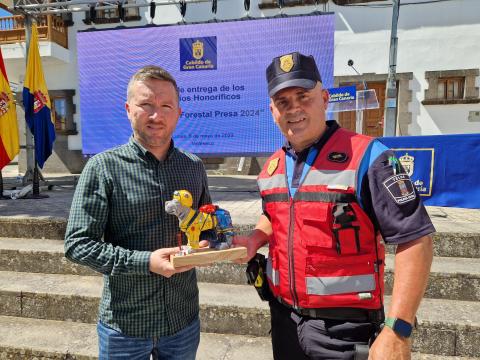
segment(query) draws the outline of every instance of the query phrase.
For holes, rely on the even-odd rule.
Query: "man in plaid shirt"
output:
[[[174,147],[172,136],[181,113],[177,84],[171,75],[161,67],[147,66],[136,72],[129,82],[125,107],[134,133],[127,144],[106,151],[91,158],[84,168],[73,198],[65,239],[65,256],[71,261],[85,265],[103,274],[104,286],[99,309],[98,335],[99,335],[99,359],[150,359],[151,354],[156,359],[182,360],[195,359],[200,335],[198,290],[195,270],[191,267],[173,268],[169,261],[170,255],[176,252],[177,217],[165,213],[164,202],[171,200],[174,190],[186,189],[193,195],[193,206],[197,208],[211,202],[204,166],[198,157]]]

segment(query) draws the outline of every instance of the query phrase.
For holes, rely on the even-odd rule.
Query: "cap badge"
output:
[[[280,68],[285,72],[290,72],[294,65],[293,57],[292,54],[288,54],[280,57]]]
[[[268,165],[267,171],[270,176],[274,173],[278,166],[280,158],[275,158],[271,160]]]

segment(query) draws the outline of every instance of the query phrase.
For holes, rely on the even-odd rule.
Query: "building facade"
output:
[[[156,15],[151,19],[148,7],[127,8],[121,22],[118,9],[95,10],[59,16],[39,17],[40,49],[47,85],[52,99],[57,135],[53,154],[46,163],[44,172],[80,172],[86,160],[82,155],[81,128],[77,71],[76,32],[85,30],[148,25],[152,23],[157,25],[208,21],[238,19],[247,15],[254,18],[286,15],[308,14],[317,11],[334,12],[336,16],[334,68],[335,86],[354,84],[361,89],[366,84],[367,88],[376,90],[380,105],[379,109],[365,111],[362,132],[374,136],[382,136],[385,91],[388,68],[392,12],[391,1],[333,0],[251,0],[250,9],[246,11],[242,0],[219,0],[216,13],[212,12],[212,2],[188,3],[183,20],[179,6],[174,4],[157,6]],[[422,0],[402,0],[398,24],[397,84],[398,92],[397,135],[424,135],[480,133],[480,0],[456,0],[437,2]],[[0,42],[8,75],[15,91],[21,92],[25,73],[25,34],[22,16],[0,18]],[[355,129],[355,111],[336,114],[336,118],[344,127]],[[21,143],[25,143],[25,125],[22,109],[18,106]],[[25,149],[19,156],[19,172],[25,172]],[[244,168],[243,172],[254,172],[252,165]],[[352,59],[359,76],[348,63]],[[210,159],[207,163],[222,162]]]

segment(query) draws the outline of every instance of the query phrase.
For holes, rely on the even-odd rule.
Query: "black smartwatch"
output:
[[[401,319],[397,318],[393,318],[387,317],[385,320],[385,326],[389,327],[390,328],[396,333],[401,336],[407,338],[409,338],[412,332],[412,328],[413,328],[411,324]]]

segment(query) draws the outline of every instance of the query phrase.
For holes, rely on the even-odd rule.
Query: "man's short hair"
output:
[[[127,102],[131,98],[132,94],[131,91],[132,87],[135,82],[140,82],[153,79],[165,81],[170,82],[174,87],[179,100],[179,92],[176,81],[170,73],[164,69],[158,66],[152,65],[148,65],[138,70],[130,79],[127,89]]]

